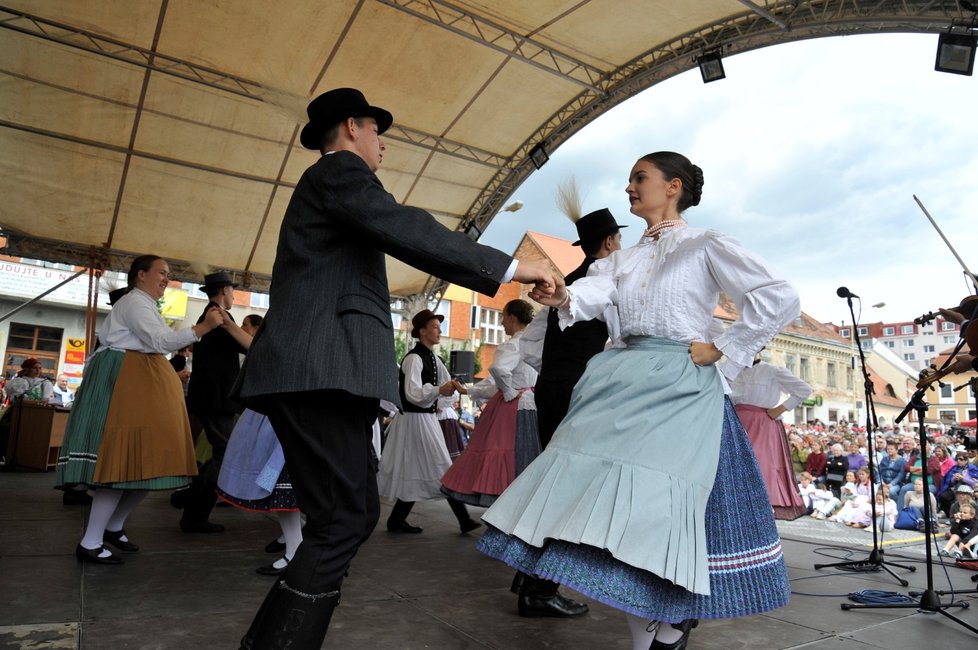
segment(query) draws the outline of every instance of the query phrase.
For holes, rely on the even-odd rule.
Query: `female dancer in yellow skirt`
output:
[[[228,320],[224,311],[214,307],[204,321],[186,330],[172,331],[157,310],[169,280],[169,268],[166,260],[150,254],[135,258],[128,273],[129,292],[114,305],[99,334],[101,346],[89,361],[68,422],[57,466],[57,488],[85,485],[96,490],[85,534],[75,551],[79,563],[120,564],[124,560],[104,547],[105,542],[122,551],[136,552],[139,548],[128,539],[123,528],[126,518],[150,490],[170,490],[187,485],[197,472],[182,384],[163,354],[185,347]]]

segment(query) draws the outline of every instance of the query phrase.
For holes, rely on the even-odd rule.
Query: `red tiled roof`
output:
[[[557,268],[565,276],[578,267],[584,260],[584,254],[579,246],[573,246],[571,241],[532,231],[527,231],[526,235],[531,239]]]

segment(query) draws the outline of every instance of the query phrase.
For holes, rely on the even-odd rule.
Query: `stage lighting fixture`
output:
[[[541,142],[534,146],[529,152],[529,156],[536,169],[540,169],[549,159],[549,155]]]
[[[480,238],[482,233],[480,229],[475,222],[471,222],[467,227],[464,232],[471,240],[476,241]]]
[[[940,34],[937,51],[935,66],[935,71],[972,76],[978,39],[970,29],[965,33],[953,33],[949,32]]]
[[[701,75],[704,83],[708,83],[725,78],[725,72],[722,63],[720,49],[706,52],[697,59]]]

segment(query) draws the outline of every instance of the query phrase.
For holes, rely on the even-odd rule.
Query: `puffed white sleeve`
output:
[[[135,337],[150,351],[162,354],[170,353],[187,346],[199,340],[192,328],[175,331],[168,327],[162,317],[149,301],[129,299],[122,308],[124,312],[124,324]]]
[[[782,393],[788,393],[789,397],[782,404],[788,411],[792,411],[804,401],[812,392],[812,387],[804,381],[794,376],[791,372],[784,368],[776,367],[776,379],[780,388]]]
[[[483,400],[489,400],[498,390],[498,389],[491,375],[477,383],[467,387],[467,393],[472,399]]]
[[[800,315],[800,301],[797,293],[789,283],[774,278],[761,259],[743,247],[734,238],[715,231],[710,231],[705,247],[707,264],[720,289],[734,301],[740,314],[740,319],[735,322],[722,334],[715,339],[714,344],[731,361],[723,366],[722,371],[728,379],[734,379],[741,370],[752,365],[754,355],[784,327]]]
[[[416,406],[423,408],[430,407],[439,397],[438,386],[431,384],[422,384],[422,376],[423,362],[417,354],[407,354],[402,363],[402,369],[405,375],[404,390],[406,399]]]
[[[542,307],[523,332],[521,343],[519,350],[522,360],[540,373],[542,365],[542,354],[548,323],[550,307]]]
[[[502,393],[505,401],[510,401],[518,396],[518,389],[512,385],[512,378],[513,372],[520,362],[520,349],[522,341],[511,339],[498,347],[495,353],[493,364],[489,370],[496,386]]]
[[[617,306],[618,296],[616,277],[617,254],[612,255],[592,263],[586,276],[575,281],[572,286],[566,288],[569,299],[566,304],[558,309],[559,325],[561,329],[565,329],[574,323],[596,319],[605,320],[607,312]]]

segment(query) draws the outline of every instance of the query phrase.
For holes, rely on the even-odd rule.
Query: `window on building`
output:
[[[837,383],[836,374],[836,364],[831,362],[827,363],[827,385],[830,387],[836,387]]]
[[[866,327],[858,327],[857,331],[858,331],[859,336],[863,337],[864,336],[868,336],[869,332],[868,328]]]
[[[501,311],[483,308],[480,308],[479,320],[479,326],[482,342],[495,345],[502,344],[505,332],[501,324],[502,315]]]
[[[956,419],[956,412],[953,410],[939,410],[939,419],[943,422],[954,422]]]
[[[796,368],[797,358],[793,355],[789,354],[785,356],[785,367],[791,374],[796,375]]]
[[[886,384],[884,391],[885,395],[889,397],[896,397],[895,391],[892,385],[893,384]]]
[[[896,342],[891,340],[887,340],[889,341],[884,341],[884,343],[887,348],[894,349],[895,347]]]
[[[853,372],[854,372],[852,368],[846,368],[846,384],[847,384],[846,388],[849,390],[853,390]]]
[[[809,359],[806,357],[800,357],[800,370],[799,374],[800,378],[806,381],[810,381],[810,370]]]
[[[940,387],[940,394],[942,398],[953,398],[953,386],[949,384],[945,384]]]
[[[444,320],[441,323],[440,331],[443,336],[450,337],[451,305],[451,301],[445,300],[441,300],[434,311],[438,315],[444,316]]]
[[[20,364],[26,359],[32,357],[37,358],[43,366],[42,376],[53,378],[57,375],[59,357],[61,349],[64,329],[58,328],[11,322],[9,327],[5,359],[4,376],[10,377],[20,371]]]
[[[189,296],[187,297],[205,300],[205,301],[209,300],[208,296],[201,289],[201,285],[193,284],[195,283],[184,282],[181,287],[186,290]]]
[[[903,357],[905,361],[911,361],[915,360],[915,354],[913,353],[904,353]]]
[[[264,293],[251,292],[250,295],[249,305],[253,308],[266,309],[266,310],[270,307],[269,295]]]
[[[905,347],[914,347],[915,343],[913,339],[907,339],[903,341],[904,348]]]
[[[912,325],[902,325],[901,328],[901,334],[913,334],[914,332],[914,326]]]
[[[850,331],[848,328],[844,328],[839,330],[839,335],[844,338],[849,338],[850,336]]]
[[[931,345],[924,345],[922,350],[926,353],[935,353],[935,346]]]
[[[943,336],[943,341],[945,345],[950,345],[955,343],[957,339],[957,337],[951,336]]]
[[[838,409],[828,409],[828,420],[831,422],[838,422]]]
[[[873,342],[871,339],[865,339],[861,340],[861,348],[865,350],[868,350],[872,348]]]
[[[957,329],[957,324],[947,321],[943,321],[941,325],[941,331],[949,331]]]
[[[967,419],[971,420],[976,418],[976,411],[972,409],[968,409],[968,417]]]
[[[895,327],[889,326],[891,327],[884,327],[883,330],[883,335],[886,336],[891,336],[895,335]]]

